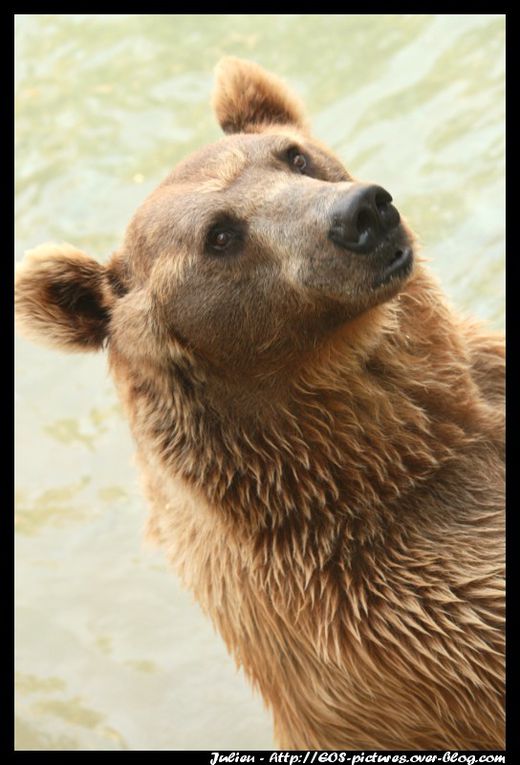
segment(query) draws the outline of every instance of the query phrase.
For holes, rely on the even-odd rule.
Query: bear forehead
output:
[[[208,191],[227,188],[247,169],[281,153],[294,145],[302,145],[309,141],[302,134],[294,130],[279,128],[276,133],[264,132],[260,134],[244,134],[227,136],[194,152],[176,166],[161,185],[182,186],[186,184],[202,184],[198,190],[204,191],[204,183]]]
[[[238,191],[230,197],[234,184],[248,172],[258,171],[258,180],[264,185],[266,197],[270,187],[265,185],[265,173],[267,168],[276,169],[276,163],[289,148],[296,145],[303,146],[305,138],[294,131],[273,134],[242,134],[225,137],[196,151],[180,162],[163,181],[146,199],[134,215],[131,228],[151,233],[166,223],[176,224],[177,230],[181,230],[186,222],[188,229],[193,230],[195,225],[198,232],[224,204],[228,204],[232,198],[235,205],[242,208],[250,195]],[[250,183],[251,192],[257,184]]]

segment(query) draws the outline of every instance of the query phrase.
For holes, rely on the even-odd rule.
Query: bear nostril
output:
[[[392,197],[385,189],[380,189],[376,193],[374,201],[377,209],[380,213],[387,208],[392,201]]]
[[[367,232],[368,232],[373,224],[373,217],[371,213],[367,209],[362,209],[358,214],[356,220],[356,226],[357,232],[360,237]]]
[[[400,215],[396,208],[391,204],[392,198],[390,194],[383,189],[381,189],[375,194],[374,202],[379,220],[385,230],[389,230],[397,226],[400,220]]]

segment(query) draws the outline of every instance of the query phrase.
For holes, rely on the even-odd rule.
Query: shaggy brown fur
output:
[[[333,154],[308,134],[300,106],[277,79],[246,62],[228,58],[220,67],[214,105],[227,137],[183,161],[135,213],[122,247],[105,268],[72,248],[45,246],[23,264],[16,284],[19,323],[34,337],[74,351],[107,345],[110,366],[133,429],[151,511],[150,534],[165,546],[174,565],[219,630],[228,647],[272,709],[280,748],[482,749],[503,747],[503,343],[454,314],[425,264],[415,255],[413,271],[374,287],[378,259],[341,251],[327,237],[332,205],[356,184]],[[305,174],[294,171],[295,151],[306,156]],[[395,241],[411,244],[411,233],[401,224]]]

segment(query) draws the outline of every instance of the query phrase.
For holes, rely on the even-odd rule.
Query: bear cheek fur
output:
[[[303,278],[309,273],[311,283],[315,282],[311,253],[302,254],[297,250],[280,255],[257,243],[247,243],[240,254],[205,257],[200,254],[164,253],[152,270],[146,290],[147,309],[142,312],[154,317],[152,329],[155,336],[153,343],[157,349],[166,347],[170,341],[177,341],[225,377],[240,375],[250,380],[258,373],[271,372],[288,364],[295,364],[327,334],[343,324],[356,313],[348,294],[348,286],[340,297],[332,298],[322,287],[304,285]]]
[[[302,301],[296,290],[282,277],[280,267],[275,261],[267,262],[266,258],[255,258],[254,247],[248,246],[248,251],[227,260],[225,255],[207,258],[185,258],[181,275],[178,271],[175,279],[165,279],[163,275],[168,269],[167,258],[151,277],[149,289],[157,322],[164,330],[222,373],[234,375],[241,369],[248,377],[255,370],[298,347],[300,342],[297,329],[301,323]]]

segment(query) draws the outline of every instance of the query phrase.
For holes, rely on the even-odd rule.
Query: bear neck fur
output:
[[[327,522],[345,521],[360,542],[376,537],[393,516],[401,499],[413,488],[432,477],[444,465],[460,458],[461,453],[479,442],[500,444],[496,434],[496,414],[490,411],[471,374],[471,361],[460,322],[452,313],[432,276],[420,264],[400,295],[372,311],[366,321],[354,322],[334,335],[289,375],[286,369],[265,387],[248,382],[246,396],[244,380],[235,388],[215,383],[187,351],[163,369],[129,371],[115,350],[111,355],[111,364],[140,449],[154,452],[165,470],[174,473],[203,494],[236,527],[248,534],[309,522],[318,527]]]

